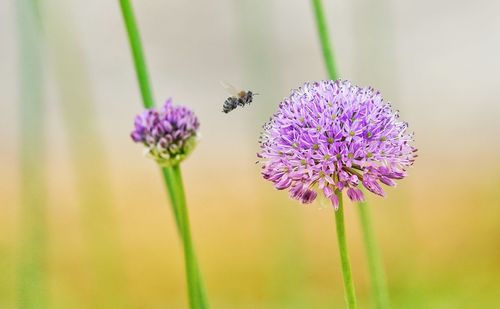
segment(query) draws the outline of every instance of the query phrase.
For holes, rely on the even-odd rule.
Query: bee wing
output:
[[[234,86],[223,81],[220,81],[220,83],[231,96],[238,96],[239,92]]]

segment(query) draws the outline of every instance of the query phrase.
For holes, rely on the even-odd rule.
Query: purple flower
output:
[[[299,89],[292,90],[291,94],[280,103],[279,109],[264,126],[264,131],[261,136],[259,157],[263,159],[262,176],[273,183],[278,190],[288,189],[291,197],[299,200],[303,203],[311,203],[317,197],[317,191],[322,191],[325,197],[329,199],[335,208],[339,204],[335,193],[345,190],[352,201],[364,201],[364,195],[360,189],[361,185],[373,193],[383,196],[384,192],[380,183],[390,186],[395,186],[394,180],[404,178],[406,169],[413,164],[416,154],[416,148],[411,145],[413,135],[407,132],[407,123],[400,121],[398,113],[392,110],[390,104],[384,101],[380,93],[370,88],[361,88],[353,85],[348,81],[339,80],[335,81],[326,80],[318,82],[307,83]]]
[[[197,139],[197,133],[199,126],[198,120],[195,114],[187,108],[182,106],[174,106],[171,99],[168,99],[160,110],[150,109],[135,117],[135,128],[131,133],[131,137],[134,142],[144,144],[147,148],[146,152],[156,160],[161,166],[169,166],[177,164],[186,158],[189,153],[194,149]]]

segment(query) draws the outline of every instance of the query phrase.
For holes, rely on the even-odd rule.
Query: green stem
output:
[[[21,228],[19,245],[20,249],[19,264],[19,308],[48,308],[48,293],[46,271],[47,239],[47,227],[46,214],[47,202],[45,164],[45,143],[44,116],[42,44],[38,16],[38,10],[34,1],[22,0],[16,2],[19,26],[19,48],[20,56],[19,60],[20,92],[20,184],[20,206]]]
[[[329,78],[332,80],[338,79],[338,73],[335,64],[333,53],[329,39],[328,28],[326,22],[323,8],[321,0],[312,0],[316,22],[321,45],[322,51],[326,66]]]
[[[358,206],[361,225],[368,262],[368,266],[370,274],[371,285],[375,300],[376,308],[382,309],[385,308],[389,308],[389,300],[383,266],[375,237],[373,231],[373,227],[368,205],[364,202],[359,202]]]
[[[149,79],[148,72],[142,47],[141,39],[135,19],[132,6],[129,0],[120,0],[121,9],[125,23],[132,52],[136,71],[136,73],[140,88],[144,106],[149,109],[154,107],[154,102],[152,88]]]
[[[180,167],[179,165],[174,165],[176,166],[161,169],[162,170],[171,201],[177,224],[183,243],[187,278],[187,282],[191,308],[208,308],[203,286],[200,275],[194,250],[191,237],[188,212],[187,210],[184,190]]]
[[[181,237],[182,237],[182,230],[179,215],[178,205],[179,203],[177,200],[175,180],[175,176],[173,173],[173,169],[171,168],[162,168],[161,170],[163,175],[165,186],[166,186],[169,197],[170,197],[172,210],[178,231],[179,232]]]
[[[348,306],[348,308],[352,309],[357,307],[354,287],[352,277],[351,270],[348,253],[347,246],[344,223],[343,203],[342,196],[342,192],[338,191],[336,194],[339,201],[339,204],[338,208],[335,212],[336,227],[337,233],[337,237],[340,255],[344,287],[345,291],[345,295]]]
[[[200,271],[198,266],[191,239],[188,216],[181,174],[179,165],[171,167],[163,168],[162,172],[166,187],[169,194],[176,223],[183,244],[188,288],[188,292],[191,308],[208,308]],[[155,106],[144,55],[142,50],[142,46],[139,31],[135,19],[132,6],[129,0],[120,0],[120,6],[126,27],[133,56],[138,81],[140,86],[144,108],[153,108]]]
[[[366,209],[368,207],[366,203],[359,203],[361,222],[362,227],[366,253],[371,277],[373,292],[376,302],[377,308],[387,308],[389,301],[387,288],[385,283],[384,272],[378,251],[376,245],[373,229],[371,223],[370,215]],[[328,73],[330,79],[335,80],[339,78],[330,44],[327,25],[325,19],[324,11],[322,5],[321,0],[312,0],[313,4],[316,21],[324,58]]]
[[[40,1],[41,8],[40,23],[44,31],[43,38],[46,43],[51,67],[54,73],[58,107],[62,114],[63,125],[75,178],[77,203],[80,209],[80,215],[86,243],[90,270],[94,276],[89,306],[107,308],[111,307],[122,308],[130,307],[130,296],[125,292],[124,269],[123,260],[120,251],[112,197],[109,176],[106,166],[103,143],[97,124],[93,92],[84,63],[84,59],[78,38],[74,33],[73,20],[67,6],[68,2]]]
[[[343,208],[342,193],[340,192],[336,192],[339,202],[339,207],[335,214],[337,234],[342,270],[345,293],[347,303],[349,308],[356,308],[356,301],[354,288],[350,266],[345,235]],[[321,0],[312,0],[317,28],[324,58],[329,78],[332,80],[338,79],[338,75],[331,46],[329,39],[328,29]]]

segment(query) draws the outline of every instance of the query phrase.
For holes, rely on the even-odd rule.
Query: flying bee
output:
[[[221,110],[225,113],[228,113],[233,110],[240,106],[242,107],[251,103],[253,99],[253,96],[258,94],[251,91],[240,90],[239,92],[234,86],[221,81],[221,84],[231,96],[226,99],[223,105],[223,109]]]

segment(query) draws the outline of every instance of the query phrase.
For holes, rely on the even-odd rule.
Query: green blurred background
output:
[[[129,138],[134,116],[142,110],[128,45],[117,1],[4,0],[0,1],[0,308],[18,308],[18,276],[23,244],[24,216],[42,222],[42,233],[46,248],[46,274],[50,308],[184,308],[187,304],[182,252],[158,169]],[[179,1],[134,1],[158,105],[169,97],[194,109],[201,120],[202,142],[183,166],[194,240],[212,308],[328,308],[344,306],[332,209],[316,204],[304,207],[261,179],[255,155],[260,127],[276,109],[279,101],[302,82],[326,77],[309,1]],[[369,201],[385,263],[392,302],[394,308],[500,308],[500,137],[500,60],[500,2],[481,0],[472,2],[440,1],[330,1],[324,0],[340,74],[358,84],[379,88],[415,132],[420,155],[409,175],[383,198],[370,196]],[[361,308],[370,306],[368,277],[355,205],[348,204],[346,215],[352,267]],[[250,107],[226,115],[219,111],[226,96],[220,80],[261,93]],[[42,216],[21,207],[31,196]]]

